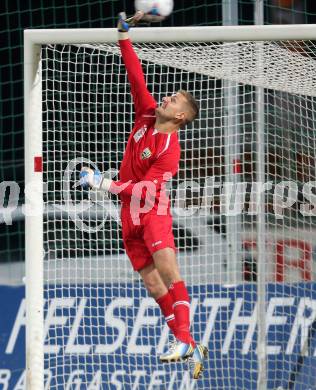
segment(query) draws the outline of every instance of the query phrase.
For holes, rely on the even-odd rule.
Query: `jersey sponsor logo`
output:
[[[142,153],[141,155],[141,159],[144,160],[144,159],[148,159],[152,154],[151,150],[149,148],[145,148]]]
[[[134,139],[136,143],[141,139],[146,132],[147,130],[147,125],[145,125],[138,130],[136,132],[134,135]]]

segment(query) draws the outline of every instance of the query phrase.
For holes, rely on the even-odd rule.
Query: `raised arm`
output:
[[[157,104],[153,97],[149,92],[146,85],[144,76],[141,64],[133,48],[127,32],[119,32],[119,44],[121,51],[122,56],[126,69],[131,88],[131,92],[133,97],[135,107],[135,111],[136,119],[142,115],[155,108]]]

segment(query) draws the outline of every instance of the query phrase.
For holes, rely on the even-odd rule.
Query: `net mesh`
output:
[[[199,43],[183,45],[167,44],[161,44],[158,48],[153,45],[142,45],[137,52],[140,58],[161,65],[172,67],[176,58],[179,64],[177,68],[216,78],[234,81],[245,84],[294,93],[315,96],[316,84],[314,77],[315,71],[315,46],[305,48],[304,42],[290,41],[286,42],[240,42],[208,45]],[[103,49],[119,55],[119,48],[114,45],[103,45]],[[290,79],[287,74],[292,75]]]
[[[168,343],[168,330],[153,299],[148,297],[137,275],[133,273],[123,249],[120,230],[119,205],[115,197],[105,198],[95,193],[74,188],[81,166],[88,161],[110,176],[118,169],[133,122],[133,107],[125,71],[116,45],[46,45],[42,49],[43,105],[43,148],[46,216],[44,225],[45,275],[45,369],[50,370],[49,389],[68,388],[75,384],[81,388],[164,389],[256,389],[261,367],[258,363],[257,349],[258,323],[257,284],[264,279],[266,309],[263,314],[267,325],[267,389],[303,389],[314,380],[315,350],[314,336],[316,313],[312,244],[315,239],[315,116],[315,47],[313,42],[288,42],[209,44],[135,45],[146,75],[146,80],[157,101],[181,88],[193,92],[202,107],[199,119],[179,134],[182,151],[179,174],[171,183],[170,192],[173,206],[174,230],[181,273],[190,289],[193,337],[209,347],[210,355],[203,378],[194,384],[184,364],[161,365],[157,359]],[[267,186],[264,199],[266,228],[264,276],[258,275],[257,198],[258,178],[258,108],[256,104],[256,86],[264,88],[264,175]]]

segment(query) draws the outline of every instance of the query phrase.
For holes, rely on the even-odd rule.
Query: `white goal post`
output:
[[[230,264],[225,236],[221,230],[231,195],[227,185],[223,196],[217,196],[224,205],[211,215],[213,230],[209,233],[208,222],[197,229],[206,251],[195,255],[199,262],[197,276],[186,254],[186,245],[193,242],[197,218],[183,213],[175,217],[180,242],[184,238],[183,251],[179,254],[184,273],[192,292],[197,331],[210,343],[212,331],[221,336],[221,323],[225,337],[214,353],[215,366],[207,367],[205,379],[201,380],[199,389],[272,389],[276,382],[281,390],[302,380],[304,356],[313,355],[311,342],[316,320],[315,268],[309,262],[305,269],[304,260],[311,262],[309,247],[316,243],[315,214],[308,214],[309,209],[299,218],[284,199],[291,191],[290,181],[304,183],[303,191],[297,191],[314,204],[315,163],[316,89],[315,75],[316,67],[316,25],[282,25],[278,26],[247,26],[144,28],[131,29],[130,35],[139,56],[149,74],[149,83],[184,84],[197,93],[201,106],[201,118],[188,133],[193,139],[185,139],[183,163],[181,178],[189,181],[191,208],[195,200],[200,178],[213,196],[220,181],[223,186],[229,165],[240,177],[237,182],[265,182],[274,177],[274,192],[261,197],[259,192],[244,192],[255,197],[246,201],[248,205],[253,201],[257,208],[237,222],[230,216],[226,221],[241,232],[242,240],[240,254]],[[167,371],[163,374],[135,341],[132,349],[127,335],[136,337],[130,319],[126,327],[126,346],[121,346],[123,374],[103,378],[102,369],[118,370],[120,360],[107,345],[108,339],[102,333],[108,328],[103,319],[94,319],[99,308],[83,306],[103,300],[100,317],[106,317],[106,305],[111,306],[113,320],[117,325],[113,338],[124,329],[118,312],[128,316],[135,311],[122,305],[131,305],[127,299],[144,300],[142,288],[138,286],[136,296],[130,285],[139,281],[131,274],[125,256],[119,251],[115,252],[118,238],[113,238],[103,257],[98,250],[98,238],[91,233],[92,248],[86,235],[77,236],[77,226],[68,221],[75,212],[57,193],[63,190],[56,182],[74,158],[89,159],[95,164],[104,164],[105,155],[114,163],[110,152],[101,145],[124,141],[131,127],[131,102],[124,100],[124,119],[115,110],[108,115],[107,109],[120,103],[119,98],[128,93],[126,87],[111,89],[118,81],[127,83],[117,49],[117,29],[46,29],[24,31],[25,174],[26,294],[26,382],[28,390],[42,390],[46,379],[46,389],[72,388],[67,376],[73,375],[86,389],[109,388],[101,385],[118,383],[120,376],[123,389],[154,388],[155,384],[167,385],[173,381],[175,388],[193,389],[195,385]],[[221,155],[222,150],[229,151],[230,138],[223,136],[226,108],[222,106],[224,79],[237,82],[238,118],[243,133],[237,141],[240,146],[240,158]],[[151,317],[141,339],[147,345],[156,340],[159,350],[166,342],[149,326],[164,327]],[[284,363],[291,367],[283,380],[268,373],[267,360],[269,354],[275,356],[275,365]],[[87,151],[78,145],[86,144],[87,123],[96,128],[97,137],[88,138],[96,147]],[[116,127],[123,138],[104,135],[103,125],[106,120],[113,129],[120,120],[123,127]],[[283,327],[289,338],[283,344],[272,346],[269,331],[276,338]],[[214,251],[219,239],[224,243],[218,247],[220,264],[213,265],[208,251]],[[88,327],[95,328],[100,321],[102,332],[91,336],[91,343],[86,343]],[[237,336],[237,328],[246,325],[247,341],[240,341]],[[286,253],[293,250],[302,262],[286,262]],[[141,379],[141,368],[145,371],[155,370],[156,379]],[[256,112],[256,96],[262,96],[264,112]],[[201,202],[204,219],[209,204],[204,191]],[[222,353],[229,363],[236,356],[235,364],[225,367],[219,365]],[[105,79],[103,72],[114,67],[121,72]],[[216,181],[209,182],[210,161],[214,166],[225,164],[212,172]],[[302,175],[297,169],[295,158],[302,159]],[[82,106],[76,107],[76,97],[85,95]],[[113,300],[107,301],[111,283],[114,287]],[[123,375],[136,375],[135,382],[129,382]],[[268,169],[274,162],[277,167],[275,175]],[[156,95],[160,97],[169,90],[155,90]],[[82,86],[68,89],[65,83],[78,84]],[[96,62],[85,60],[90,55],[100,59]],[[66,284],[68,290],[80,291],[63,295]],[[105,101],[98,83],[104,84]],[[253,275],[247,280],[243,280],[248,270]],[[275,269],[269,262],[270,258],[276,259]],[[276,285],[274,296],[270,287],[268,283]],[[102,360],[107,353],[114,361]],[[106,58],[110,58],[114,65],[106,65]],[[270,215],[270,194],[274,216]],[[291,268],[298,270],[296,277],[291,274]],[[261,342],[253,349],[255,337]],[[65,355],[59,353],[67,342]],[[87,80],[79,74],[90,73]],[[211,141],[212,135],[223,141]],[[67,52],[67,66],[62,67]],[[113,301],[120,299],[116,310]],[[120,296],[119,287],[127,292]],[[84,242],[79,248],[75,240]],[[168,375],[168,382],[164,382],[163,375]],[[217,265],[221,270],[216,279]],[[91,102],[91,109],[83,107]],[[67,46],[80,48],[72,51]],[[245,261],[246,254],[253,258]],[[217,315],[224,320],[215,321]],[[261,156],[254,156],[259,149]],[[49,301],[54,298],[54,307]]]

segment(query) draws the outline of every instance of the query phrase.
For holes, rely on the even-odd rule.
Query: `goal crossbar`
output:
[[[129,33],[132,40],[139,43],[146,42],[183,42],[242,41],[249,40],[254,41],[285,40],[304,40],[315,39],[316,24],[308,25],[268,25],[260,26],[256,25],[250,26],[212,26],[190,27],[153,27],[132,29]],[[117,41],[117,30],[113,28],[107,29],[96,28],[94,29],[30,29],[24,31],[25,45],[29,42],[36,44],[53,44],[98,43],[109,43]]]

